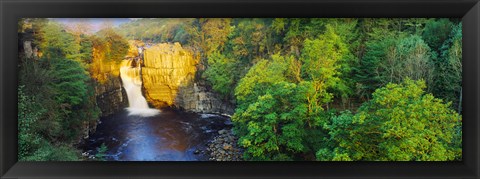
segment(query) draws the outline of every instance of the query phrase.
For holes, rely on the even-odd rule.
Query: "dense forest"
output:
[[[66,25],[51,19],[23,19],[19,21],[19,49],[25,52],[24,41],[32,42],[34,55],[20,54],[18,96],[19,160],[82,160],[81,151],[75,147],[82,138],[82,128],[86,123],[98,120],[101,114],[95,95],[94,86],[105,83],[119,71],[115,69],[131,52],[129,40],[150,44],[177,42],[200,57],[194,81],[206,83],[210,89],[221,96],[223,102],[234,105],[235,110],[231,117],[234,133],[238,138],[238,145],[244,148],[243,160],[262,160],[375,161],[449,161],[462,159],[462,94],[462,27],[460,19],[432,18],[352,19],[302,18],[264,18],[260,19],[240,18],[229,19],[207,18],[187,19],[134,19],[117,26],[107,23],[98,31],[92,32],[88,23],[80,21],[74,25]],[[100,151],[97,158],[103,159]]]

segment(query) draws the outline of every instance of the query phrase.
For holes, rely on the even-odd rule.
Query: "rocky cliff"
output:
[[[96,102],[101,112],[100,116],[103,117],[110,115],[123,110],[124,108],[128,107],[128,99],[125,91],[122,85],[121,80],[119,74],[119,68],[117,64],[110,62],[104,62],[102,57],[95,57],[95,53],[94,55],[92,66],[94,66],[90,70],[90,74],[96,82],[94,87],[95,91]],[[92,121],[90,122],[85,122],[83,125],[83,130],[84,132],[83,137],[84,139],[88,138],[90,134],[95,133],[98,121]]]
[[[188,85],[180,88],[180,91],[176,98],[175,103],[176,106],[181,108],[187,111],[203,113],[214,113],[231,115],[234,113],[234,109],[233,105],[229,102],[223,101],[220,95],[208,89],[205,84],[199,83],[193,83],[193,82]]]
[[[142,76],[145,95],[148,101],[157,108],[165,107],[174,105],[177,94],[180,86],[184,85],[193,80],[196,69],[195,67],[198,63],[198,58],[194,58],[193,54],[187,50],[183,49],[179,43],[172,44],[158,44],[146,49],[144,53]]]
[[[98,49],[94,45],[93,52],[93,56],[92,61],[90,65],[89,70],[91,77],[97,82],[95,86],[95,92],[97,105],[101,111],[101,116],[107,116],[120,111],[127,107],[128,107],[128,99],[124,89],[123,89],[119,73],[120,69],[120,64],[116,61],[110,61],[106,60],[105,53],[103,49]]]
[[[102,113],[101,116],[107,116],[120,111],[127,107],[128,107],[128,99],[124,89],[122,88],[122,84],[119,77],[112,76],[108,78],[104,83],[100,83],[95,86],[95,90],[97,105],[100,109]]]
[[[164,43],[145,48],[143,56],[142,75],[144,94],[148,102],[157,108],[172,106],[194,112],[232,114],[233,110],[232,106],[224,103],[216,93],[210,91],[201,83],[195,83],[194,79],[199,61],[199,57],[195,56],[191,51],[183,48],[179,43],[171,44]]]

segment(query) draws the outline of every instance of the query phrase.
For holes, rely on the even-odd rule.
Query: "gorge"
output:
[[[87,139],[83,154],[92,159],[98,158],[101,146],[106,146],[106,151],[102,151],[102,160],[143,161],[210,160],[207,151],[207,147],[210,142],[217,135],[218,131],[231,128],[230,118],[221,115],[207,114],[202,113],[231,114],[232,108],[227,104],[223,104],[215,95],[196,83],[194,78],[198,59],[189,51],[182,48],[180,44],[158,44],[150,46],[137,46],[131,43],[129,56],[119,64],[119,75],[125,96],[117,94],[118,98],[128,98],[128,107],[102,117],[94,132]],[[101,111],[109,111],[105,109]]]
[[[146,101],[155,108],[172,107],[190,112],[211,113],[231,115],[234,111],[233,105],[229,102],[223,101],[221,97],[207,86],[204,79],[195,79],[195,77],[199,62],[199,57],[195,55],[191,50],[184,49],[179,43],[166,43],[146,45],[137,41],[130,41],[129,53],[126,60],[124,60],[118,65],[105,64],[99,65],[112,70],[105,72],[112,74],[105,83],[97,85],[96,89],[97,101],[100,104],[114,104],[112,105],[99,105],[102,111],[103,116],[109,115],[126,107],[127,96],[125,92],[126,88],[125,81],[131,81],[136,84],[128,87],[140,87]],[[122,79],[120,78],[122,74],[117,73],[124,71]],[[123,81],[123,89],[122,87],[120,81]],[[127,75],[129,79],[126,79]]]

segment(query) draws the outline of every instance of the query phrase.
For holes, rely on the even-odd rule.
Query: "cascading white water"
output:
[[[134,68],[129,65],[132,62],[124,62],[124,65],[120,69],[120,74],[128,99],[129,103],[129,107],[126,109],[129,111],[129,115],[135,115],[139,116],[146,117],[154,116],[160,113],[160,110],[149,107],[147,102],[145,98],[142,94],[141,88],[142,86],[142,82],[140,74],[140,68]]]

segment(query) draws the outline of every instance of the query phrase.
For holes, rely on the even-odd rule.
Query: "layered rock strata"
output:
[[[147,47],[144,51],[143,57],[142,74],[144,93],[148,102],[157,108],[172,106],[192,112],[210,113],[233,114],[233,107],[227,102],[222,101],[220,96],[208,89],[202,83],[194,82],[195,75],[199,61],[199,57],[195,56],[194,53],[184,48],[178,43],[170,44],[165,43]]]

